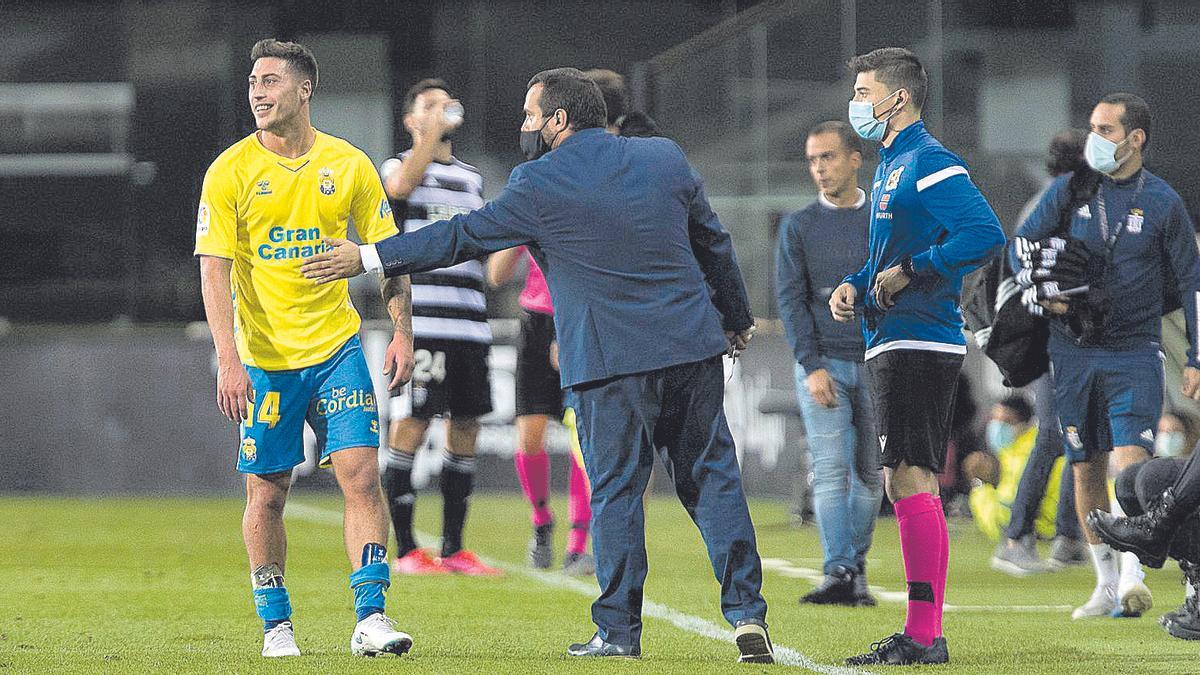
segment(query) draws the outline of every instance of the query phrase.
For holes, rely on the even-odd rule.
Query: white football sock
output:
[[[1108,544],[1088,544],[1097,577],[1097,586],[1117,586],[1119,575],[1118,558]]]

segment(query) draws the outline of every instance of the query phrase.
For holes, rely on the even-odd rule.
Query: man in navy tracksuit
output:
[[[1134,555],[1122,562],[1085,522],[1086,513],[1109,506],[1106,483],[1110,449],[1119,470],[1147,459],[1153,451],[1157,421],[1162,409],[1164,375],[1160,341],[1164,296],[1177,294],[1184,308],[1189,342],[1183,385],[1184,396],[1200,398],[1200,364],[1197,360],[1197,304],[1200,300],[1200,263],[1192,222],[1179,195],[1166,182],[1143,168],[1142,153],[1149,143],[1150,111],[1144,100],[1132,94],[1116,93],[1105,96],[1092,112],[1084,159],[1102,175],[1095,195],[1071,214],[1069,235],[1085,244],[1090,257],[1103,271],[1089,285],[1106,296],[1109,307],[1099,325],[1082,334],[1065,301],[1046,297],[1042,305],[1064,319],[1053,321],[1049,349],[1055,394],[1067,457],[1072,463],[1075,476],[1076,506],[1096,569],[1097,585],[1090,599],[1073,613],[1074,619],[1113,614],[1139,615],[1151,607],[1151,598]],[[1069,205],[1068,175],[1056,180],[1015,235],[1031,241],[1043,240],[1059,229],[1059,214]],[[1020,267],[1015,251],[1011,256],[1015,269]],[[1166,287],[1172,277],[1176,287]]]
[[[907,617],[904,630],[874,644],[868,653],[847,660],[848,665],[898,665],[948,662],[949,658],[941,623],[948,561],[948,535],[936,480],[944,462],[957,380],[966,350],[959,300],[962,278],[998,252],[1006,240],[996,215],[970,179],[965,164],[927,132],[920,116],[929,80],[916,55],[903,48],[883,48],[849,61],[856,78],[849,114],[851,124],[863,138],[882,142],[881,159],[873,185],[868,261],[862,269],[846,277],[830,299],[831,312],[840,321],[852,321],[857,307],[862,309],[868,371],[870,376],[887,491],[898,520],[908,593]]]
[[[722,612],[734,629],[741,662],[771,663],[774,659],[766,629],[760,562],[732,438],[724,415],[722,354],[743,350],[754,328],[747,296],[728,233],[711,209],[701,183],[678,146],[668,139],[619,137],[605,133],[605,106],[598,87],[578,70],[567,68],[541,72],[528,83],[521,145],[530,161],[515,168],[503,193],[481,209],[361,249],[333,240],[334,251],[314,257],[302,268],[308,277],[326,281],[376,268],[389,276],[440,268],[516,246],[527,245],[544,272],[554,304],[561,382],[574,409],[588,477],[592,486],[592,526],[600,595],[591,611],[598,630],[592,640],[569,647],[571,656],[639,656],[642,595],[647,570],[642,499],[656,451],[663,457],[682,503],[700,530],[721,588]]]

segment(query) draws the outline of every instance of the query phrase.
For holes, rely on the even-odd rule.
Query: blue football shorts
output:
[[[1110,350],[1095,348],[1066,348],[1050,350],[1051,372],[1066,456],[1070,462],[1086,461],[1096,452],[1106,452],[1114,447],[1139,446],[1153,453],[1155,434],[1163,403],[1164,371],[1163,357],[1158,346],[1133,350]]]
[[[320,364],[296,370],[268,371],[246,365],[254,393],[247,420],[242,423],[237,469],[240,473],[271,474],[290,470],[304,461],[303,428],[306,421],[315,432],[321,467],[330,466],[332,453],[351,447],[380,447],[378,407],[369,371],[356,335],[346,342],[335,354]]]

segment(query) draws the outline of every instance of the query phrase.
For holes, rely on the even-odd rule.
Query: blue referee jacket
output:
[[[394,236],[375,245],[387,276],[441,268],[515,246],[528,245],[544,271],[555,308],[554,319],[560,348],[560,374],[562,387],[703,360],[725,352],[728,343],[722,330],[740,331],[753,325],[747,296],[730,237],[711,208],[700,180],[675,142],[661,138],[627,138],[610,135],[602,129],[579,130],[540,159],[517,166],[501,195],[480,209],[429,225],[414,233]]]
[[[915,349],[965,354],[966,348],[959,299],[963,277],[1000,251],[1006,240],[995,213],[969,177],[965,163],[929,134],[920,120],[899,132],[890,147],[880,149],[881,161],[874,177],[868,258],[863,268],[843,280],[856,288],[858,298],[863,304],[863,326],[867,359],[890,349]],[[902,291],[894,296],[894,305],[886,310],[879,306],[869,292],[878,273],[899,264],[905,256],[911,256],[917,277]]]

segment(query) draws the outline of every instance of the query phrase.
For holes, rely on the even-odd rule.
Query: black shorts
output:
[[[903,461],[909,465],[925,467],[936,473],[941,473],[945,461],[958,379],[964,355],[923,350],[897,349],[878,354],[867,362],[877,429],[880,441],[883,467],[895,468]]]
[[[563,397],[560,376],[550,363],[550,345],[555,339],[555,330],[552,315],[525,310],[521,318],[516,370],[516,389],[515,414],[519,416],[540,414],[560,418],[563,412]]]
[[[391,420],[411,417],[427,420],[439,415],[460,419],[478,418],[493,411],[489,377],[488,357],[490,345],[466,341],[420,338],[414,338],[415,367],[411,383],[391,391]]]

